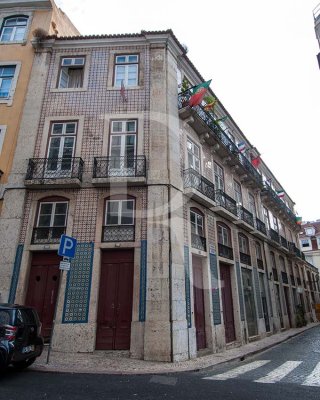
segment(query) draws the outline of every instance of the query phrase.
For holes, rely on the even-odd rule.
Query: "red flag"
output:
[[[256,157],[251,160],[251,164],[256,168],[258,168],[261,162],[260,156],[258,156]]]
[[[124,83],[123,79],[121,82],[121,85],[120,94],[123,102],[127,102],[128,99],[127,99]]]
[[[189,106],[192,107],[200,104],[203,99],[203,98],[206,93],[209,86],[211,82],[211,80],[204,82],[194,88],[193,91],[192,95],[189,100]]]

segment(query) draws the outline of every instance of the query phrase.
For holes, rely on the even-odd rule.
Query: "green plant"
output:
[[[189,81],[185,78],[183,78],[181,86],[181,91],[183,92],[189,89],[190,85]]]

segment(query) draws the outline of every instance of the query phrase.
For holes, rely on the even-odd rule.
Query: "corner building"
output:
[[[23,207],[14,210],[22,225],[12,272],[9,300],[33,305],[40,311],[45,337],[50,338],[54,307],[57,302],[58,314],[53,336],[53,348],[62,351],[129,350],[131,357],[163,361],[178,361],[196,357],[200,351],[217,352],[295,326],[295,306],[302,303],[308,320],[314,318],[311,292],[317,297],[319,292],[301,285],[307,274],[315,275],[316,271],[305,262],[298,246],[293,202],[286,194],[284,202],[274,192],[282,187],[263,162],[257,171],[246,156],[238,152],[237,143],[243,141],[252,146],[219,101],[214,117],[200,105],[191,109],[188,105],[190,90],[179,93],[183,77],[193,86],[204,80],[185,54],[185,50],[170,30],[126,35],[63,37],[50,36],[36,44],[34,68],[23,117],[27,123],[21,126],[11,179],[24,186],[26,199]],[[77,253],[70,271],[64,276],[59,272],[58,241],[63,232],[78,239]],[[33,108],[35,86],[42,95],[39,110]],[[225,115],[229,117],[222,127],[214,120]],[[126,91],[120,91],[122,80]]]

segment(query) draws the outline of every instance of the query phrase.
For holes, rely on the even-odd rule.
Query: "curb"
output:
[[[148,375],[171,374],[191,372],[207,371],[212,369],[214,367],[237,361],[243,361],[257,354],[264,352],[297,336],[305,332],[320,326],[320,323],[298,332],[295,332],[275,343],[269,344],[265,346],[247,353],[216,362],[214,364],[202,367],[200,366],[181,369],[166,369],[154,371],[139,369],[135,371],[131,370],[125,371],[103,370],[95,369],[97,370],[77,369],[71,370],[61,369],[43,365],[37,366],[33,366],[27,369],[30,371],[45,373],[68,374],[88,374],[111,375],[117,375],[121,376],[130,375]]]

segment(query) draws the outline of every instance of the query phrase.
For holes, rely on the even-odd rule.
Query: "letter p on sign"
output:
[[[60,247],[59,245],[58,255],[69,258],[74,258],[76,249],[77,241],[75,238],[64,235],[62,235],[60,241]]]

